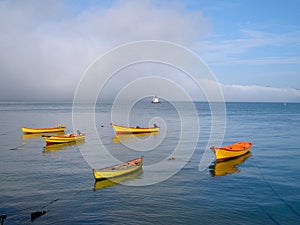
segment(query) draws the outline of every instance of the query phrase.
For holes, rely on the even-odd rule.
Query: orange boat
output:
[[[219,161],[237,157],[245,154],[249,152],[252,146],[252,143],[250,142],[238,142],[231,145],[226,146],[218,148],[219,147],[212,146],[211,148],[215,155],[216,160]]]

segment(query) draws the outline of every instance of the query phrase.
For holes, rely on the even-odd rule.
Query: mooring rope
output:
[[[266,179],[264,175],[261,171],[260,167],[258,166],[257,162],[254,162],[257,169],[259,173],[262,177],[263,179],[274,193],[293,213],[299,217],[300,217],[300,215],[286,200],[282,197],[281,196],[274,188],[270,182]]]

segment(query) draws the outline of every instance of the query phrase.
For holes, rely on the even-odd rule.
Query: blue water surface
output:
[[[300,122],[300,104],[290,103],[226,103],[226,127],[223,146],[238,141],[250,141],[254,143],[250,155],[220,164],[213,161],[199,172],[199,163],[207,147],[207,141],[210,135],[212,119],[209,104],[197,101],[195,104],[200,122],[200,133],[198,143],[192,156],[181,170],[165,181],[145,186],[135,186],[147,176],[158,176],[164,172],[159,169],[155,172],[147,173],[147,170],[127,178],[119,184],[105,183],[95,183],[90,165],[81,154],[80,145],[70,145],[46,147],[43,139],[38,136],[27,136],[22,134],[20,127],[50,127],[63,122],[67,127],[66,132],[73,132],[72,123],[72,102],[0,102],[0,169],[1,173],[0,186],[0,215],[8,215],[3,224],[181,224],[300,224],[300,187],[299,172],[300,151],[299,144]],[[144,152],[129,149],[124,145],[117,142],[111,125],[111,104],[103,102],[97,104],[95,114],[95,123],[99,137],[112,155],[122,161],[143,154],[145,167],[164,160],[174,164],[182,159],[174,156],[174,160],[167,160],[180,140],[181,122],[180,114],[172,105],[164,101],[156,106],[146,101],[138,102],[132,109],[129,118],[131,125],[147,126],[151,118],[159,117],[165,120],[166,137],[156,149]],[[47,212],[31,222],[31,212],[44,211]],[[97,141],[87,141],[81,145],[97,149]],[[82,127],[80,131],[89,133],[90,127]],[[124,141],[131,141],[130,137]]]

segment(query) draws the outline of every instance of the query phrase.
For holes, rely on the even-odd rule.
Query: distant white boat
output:
[[[152,100],[152,103],[155,104],[160,103],[160,102],[157,96],[155,95]]]

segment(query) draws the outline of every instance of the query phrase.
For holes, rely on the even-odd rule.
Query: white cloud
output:
[[[265,58],[246,59],[233,59],[222,62],[219,62],[218,65],[231,64],[240,65],[238,64],[249,65],[279,65],[296,64],[300,64],[300,57],[263,57]]]
[[[209,97],[211,101],[214,101],[213,94],[217,92],[216,87],[222,92],[225,102],[295,102],[300,103],[300,90],[293,88],[286,88],[270,87],[258,85],[253,85],[223,84],[217,81],[209,80],[202,80],[201,85],[206,87],[200,87],[203,91],[199,91],[199,87],[194,85],[191,84],[188,79],[181,79],[179,83],[182,87],[186,89],[193,99],[197,101],[208,101],[207,97]],[[219,99],[215,101],[221,101]]]
[[[0,89],[0,99],[71,99],[78,81],[85,70],[96,58],[117,45],[138,40],[151,39],[157,39],[170,41],[182,44],[188,44],[203,37],[209,30],[208,24],[200,12],[186,12],[182,6],[176,4],[160,5],[152,1],[117,1],[110,7],[93,4],[79,13],[63,1],[35,1],[23,3],[22,1],[13,2],[1,1],[0,6],[0,28],[1,32],[0,41],[0,74],[1,78]]]
[[[300,43],[300,38],[299,31],[297,30],[288,33],[280,34],[255,30],[245,29],[241,29],[238,37],[230,39],[226,39],[226,37],[219,36],[211,37],[210,39],[203,42],[199,42],[197,48],[204,52],[202,55],[212,65],[220,65],[236,63],[241,64],[257,63],[274,64],[280,61],[280,64],[299,64],[299,59],[298,55],[289,55],[286,51],[284,56],[272,55],[258,58],[252,57],[249,59],[244,59],[243,54],[248,53],[253,50],[263,47],[277,48],[279,49],[283,46],[287,47],[289,45],[293,46],[293,48],[298,48],[297,43]],[[272,54],[271,48],[268,53]],[[267,53],[262,51],[261,53]]]

